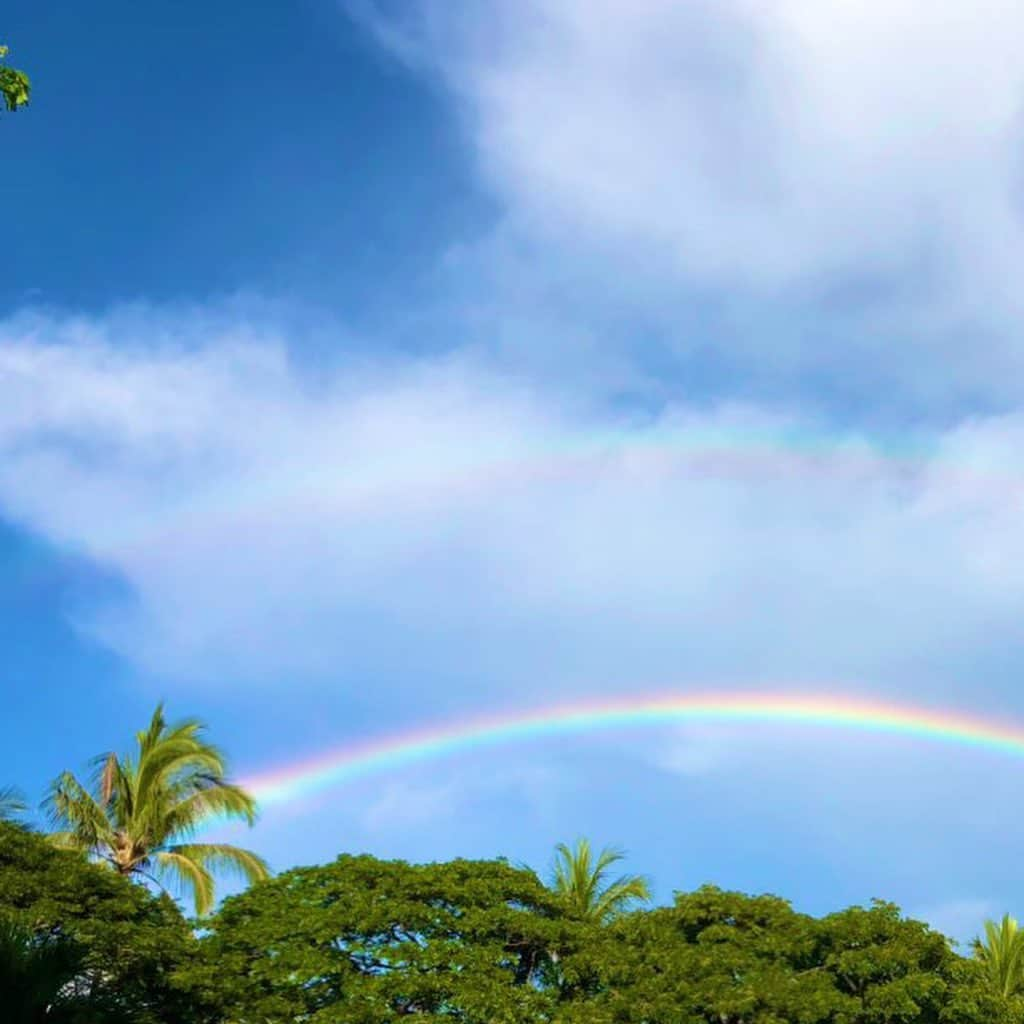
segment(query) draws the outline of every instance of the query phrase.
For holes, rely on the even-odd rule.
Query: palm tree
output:
[[[99,1020],[97,1007],[88,995],[79,995],[77,983],[83,973],[83,959],[77,947],[67,938],[54,936],[38,936],[12,920],[0,919],[0,990],[3,994],[5,1018],[12,1024],[56,1024],[60,1021],[83,1020]]]
[[[27,808],[18,790],[12,787],[2,787],[0,791],[0,821],[8,821],[17,820]]]
[[[191,893],[198,915],[207,914],[214,902],[214,870],[229,869],[241,874],[250,883],[270,877],[266,863],[256,854],[231,845],[188,842],[202,824],[212,818],[240,818],[253,825],[257,811],[254,798],[237,785],[227,781],[223,754],[203,738],[204,725],[193,718],[168,726],[159,704],[147,730],[137,733],[138,753],[120,758],[114,753],[98,756],[92,792],[68,771],[54,781],[45,804],[56,831],[50,838],[58,846],[80,850],[108,864],[121,875],[146,878],[159,884],[159,877],[168,876]]]
[[[624,858],[624,852],[606,847],[594,858],[589,841],[581,837],[571,850],[564,842],[557,845],[551,888],[563,898],[572,916],[582,920],[602,923],[626,911],[632,903],[651,899],[648,884],[644,877],[623,875],[609,882],[605,879],[611,866]]]
[[[996,993],[1006,998],[1024,993],[1024,932],[1019,929],[1018,922],[1007,913],[999,924],[990,920],[985,922],[985,940],[976,939],[974,945],[974,956],[982,963],[990,985]]]

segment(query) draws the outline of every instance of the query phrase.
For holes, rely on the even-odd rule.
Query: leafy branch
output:
[[[18,108],[29,104],[31,90],[31,85],[28,76],[22,71],[9,67],[4,61],[8,52],[8,46],[0,45],[0,93],[2,93],[4,105],[8,112],[15,112]]]

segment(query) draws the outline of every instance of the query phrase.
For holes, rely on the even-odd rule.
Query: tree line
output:
[[[25,803],[10,789],[0,795],[0,892],[0,1018],[13,1024],[293,1024],[388,1024],[409,1019],[467,1024],[1005,1024],[1024,1020],[1024,938],[1011,917],[991,923],[966,957],[946,937],[881,901],[815,918],[773,895],[747,895],[710,886],[676,894],[669,906],[652,906],[646,879],[630,874],[612,877],[621,852],[593,849],[586,840],[558,847],[549,877],[503,859],[417,864],[344,854],[329,864],[295,868],[274,876],[257,854],[228,845],[196,843],[193,834],[210,818],[255,819],[255,801],[227,776],[225,759],[195,719],[169,724],[159,706],[130,754],[101,753],[86,783],[68,771],[53,781],[42,804],[49,824],[35,829],[24,820]],[[215,907],[215,875],[226,866],[242,873],[250,887]],[[197,916],[188,919],[174,894],[186,895]]]

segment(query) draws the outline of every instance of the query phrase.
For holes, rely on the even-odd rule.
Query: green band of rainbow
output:
[[[551,706],[518,713],[480,717],[351,743],[313,758],[249,777],[242,783],[265,804],[278,803],[415,763],[495,745],[543,739],[547,737],[635,727],[701,722],[782,723],[895,735],[978,748],[1009,755],[1024,756],[1024,725],[998,722],[954,711],[845,697],[743,692],[662,695],[601,700]]]

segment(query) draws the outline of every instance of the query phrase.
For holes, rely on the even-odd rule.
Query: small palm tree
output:
[[[1024,993],[1024,935],[1015,919],[1006,913],[999,924],[990,920],[985,922],[985,940],[976,939],[974,945],[974,956],[982,963],[990,985],[996,993],[1006,998]]]
[[[203,725],[193,718],[168,726],[160,704],[155,711],[148,729],[137,734],[137,754],[120,758],[113,752],[99,757],[92,792],[68,771],[54,781],[45,804],[56,831],[50,838],[58,846],[80,850],[108,864],[122,876],[140,876],[157,882],[166,875],[191,894],[198,915],[207,914],[214,902],[214,870],[227,869],[239,873],[250,883],[269,877],[268,865],[256,854],[230,845],[188,842],[202,824],[212,818],[240,818],[253,825],[256,813],[255,798],[227,779],[223,754],[203,738]]]
[[[624,912],[635,902],[651,899],[648,884],[644,877],[623,875],[611,881],[606,881],[609,868],[624,858],[625,854],[617,849],[605,848],[595,858],[588,840],[580,838],[572,849],[563,843],[557,845],[551,886],[564,900],[571,914],[578,919],[602,923]]]
[[[17,820],[26,811],[27,807],[18,790],[11,787],[2,787],[0,791],[0,820],[8,821]]]
[[[38,936],[20,924],[8,919],[0,919],[0,990],[3,994],[4,1019],[12,1024],[56,1024],[61,1021],[82,1020],[97,1020],[98,1007],[91,1005],[90,997],[78,995],[76,983],[83,970],[83,959],[77,948],[69,939],[55,936]]]

